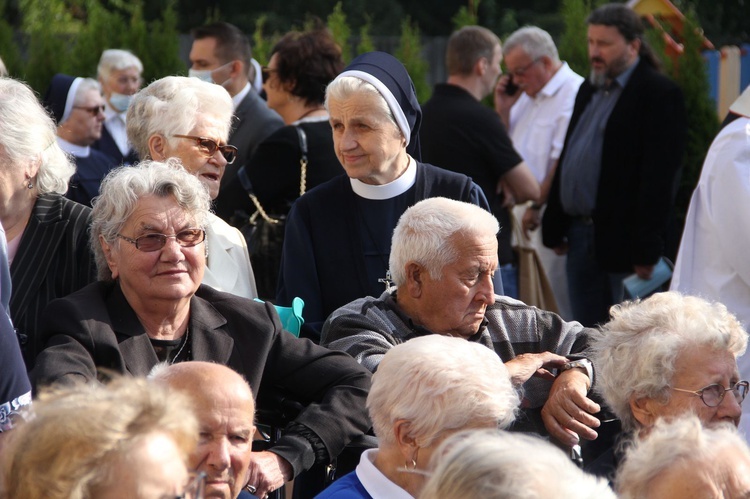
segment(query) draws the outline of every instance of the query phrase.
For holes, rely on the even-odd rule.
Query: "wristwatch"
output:
[[[589,360],[584,358],[582,359],[577,359],[566,363],[561,366],[560,371],[563,372],[575,368],[581,368],[585,370],[588,377],[590,381],[592,387],[594,383],[594,370],[592,362]]]

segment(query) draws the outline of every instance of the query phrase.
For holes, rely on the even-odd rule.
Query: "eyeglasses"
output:
[[[182,494],[175,496],[166,496],[162,499],[204,499],[205,495],[205,486],[206,472],[199,472],[197,473],[191,473],[189,480]]]
[[[227,162],[227,164],[232,164],[235,160],[239,151],[235,146],[229,145],[219,145],[215,140],[205,137],[185,135],[173,135],[173,137],[186,139],[195,141],[201,150],[209,157],[213,156],[218,149]]]
[[[523,77],[526,72],[527,71],[535,64],[541,60],[541,58],[537,58],[533,60],[528,64],[522,67],[512,71],[509,70],[508,73],[514,77]]]
[[[268,80],[273,72],[277,72],[279,70],[265,66],[261,67],[262,81],[265,84]]]
[[[88,107],[82,106],[73,106],[74,109],[80,109],[85,111],[89,113],[94,117],[98,116],[99,112],[103,114],[105,110],[105,105],[101,105],[99,106]]]
[[[738,404],[742,403],[747,394],[750,383],[747,381],[740,381],[727,388],[718,383],[709,385],[699,390],[695,391],[677,388],[671,388],[674,390],[692,394],[700,397],[704,404],[709,407],[717,407],[722,401],[727,391],[732,391]]]
[[[185,247],[193,247],[201,243],[205,240],[205,230],[196,228],[194,229],[186,229],[176,234],[168,235],[157,233],[146,234],[134,239],[124,236],[118,233],[117,237],[135,245],[136,249],[143,252],[152,252],[161,250],[166,245],[167,239],[174,237],[180,246]]]

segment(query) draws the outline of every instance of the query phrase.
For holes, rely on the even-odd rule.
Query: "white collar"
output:
[[[63,139],[58,136],[57,139],[58,144],[62,150],[77,157],[84,158],[90,155],[90,146],[82,146],[71,143]]]
[[[242,90],[234,96],[232,98],[234,109],[235,111],[239,105],[242,101],[247,95],[251,89],[249,81]]]
[[[539,94],[547,97],[554,96],[567,81],[572,72],[567,63],[563,61],[560,67],[540,91]]]
[[[329,115],[326,111],[325,115],[315,116],[308,116],[300,119],[289,124],[291,125],[297,125],[303,123],[312,123],[325,121],[329,121]]]
[[[120,119],[124,123],[125,123],[127,111],[123,112],[120,112],[116,110],[110,105],[108,101],[105,100],[105,112],[104,110],[105,117],[105,121],[110,121],[114,119]]]
[[[415,184],[417,171],[417,166],[415,160],[409,155],[409,162],[406,170],[401,176],[389,183],[381,185],[373,185],[364,183],[357,179],[350,179],[351,186],[355,194],[366,199],[377,200],[384,200],[393,198],[404,193]]]
[[[361,456],[360,461],[356,468],[356,474],[366,491],[374,498],[405,499],[415,499],[409,493],[391,481],[379,470],[375,467],[374,462],[378,449],[367,449]]]

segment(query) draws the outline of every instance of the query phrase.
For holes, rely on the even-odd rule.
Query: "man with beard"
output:
[[[655,265],[664,251],[665,235],[686,140],[687,122],[684,99],[677,85],[659,72],[658,63],[643,37],[643,26],[637,14],[623,4],[608,4],[595,9],[588,18],[588,47],[592,73],[579,90],[557,171],[554,178],[542,224],[544,244],[560,254],[568,253],[567,272],[573,318],[588,326],[607,321],[609,306],[621,301],[623,297],[622,279],[633,272],[643,279],[649,279]]]

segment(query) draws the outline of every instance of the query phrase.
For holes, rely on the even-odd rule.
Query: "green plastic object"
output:
[[[281,323],[284,329],[292,334],[296,337],[299,337],[302,325],[304,324],[304,319],[302,314],[304,306],[304,301],[299,297],[295,297],[292,302],[292,306],[290,307],[275,305],[274,306],[280,318]],[[258,298],[254,298],[256,302],[264,303],[264,301]]]

